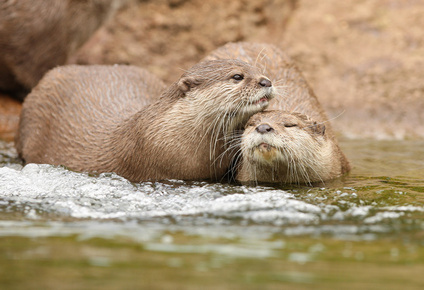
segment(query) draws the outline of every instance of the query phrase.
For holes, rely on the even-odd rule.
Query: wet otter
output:
[[[54,67],[65,63],[70,55],[76,51],[116,10],[129,0],[39,0],[35,1],[0,1],[0,91],[11,93],[17,98],[23,99],[30,89],[36,85],[46,71]]]
[[[146,80],[146,72],[137,72],[135,68],[128,72],[129,67],[119,66],[68,66],[56,68],[48,73],[33,90],[24,102],[17,142],[17,149],[20,155],[26,162],[47,163],[66,166],[77,171],[100,172],[114,172],[132,181],[171,179],[219,179],[225,174],[233,157],[225,144],[233,132],[243,126],[250,116],[266,108],[269,99],[273,97],[274,89],[270,81],[255,68],[239,60],[217,60],[198,63],[182,75],[180,79],[165,90],[157,101],[145,106],[145,90],[152,90],[152,80]],[[147,91],[149,96],[156,92]]]
[[[262,72],[269,77],[277,91],[276,96],[270,103],[269,109],[274,109],[304,113],[319,122],[326,122],[328,118],[325,112],[307,81],[292,59],[280,49],[273,44],[259,43],[238,42],[236,43],[229,43],[211,52],[204,60],[225,59],[239,59],[257,67]],[[330,129],[330,124],[327,124],[327,130],[332,132]]]
[[[252,181],[259,182],[310,184],[316,182],[322,182],[339,176],[349,171],[349,164],[338,146],[328,134],[324,124],[318,123],[307,116],[299,113],[294,113],[283,111],[275,110],[258,113],[251,117],[246,125],[246,128],[241,139],[241,158],[236,179],[242,182]]]
[[[241,172],[235,178],[241,181],[246,181],[250,178],[254,181],[259,181],[291,183],[307,183],[326,180],[334,178],[349,171],[350,167],[348,160],[340,149],[326,114],[306,80],[294,63],[286,54],[274,45],[266,44],[242,42],[238,43],[230,43],[214,51],[204,59],[210,60],[235,58],[245,61],[255,66],[271,79],[277,91],[276,98],[270,102],[269,110],[275,109],[281,111],[272,113],[272,125],[265,121],[270,119],[271,113],[260,113],[252,117],[241,140],[242,148],[259,145],[253,141],[259,138],[253,128],[267,126],[271,126],[273,133],[258,135],[259,136],[266,136],[267,140],[276,144],[276,148],[265,145],[258,146],[258,150],[241,150],[242,154],[238,159],[239,163],[235,168],[240,168]],[[288,155],[284,155],[286,160],[282,161],[282,147],[284,143],[293,148],[301,145],[305,146],[304,150],[299,150],[288,159]],[[295,135],[282,136],[291,132],[282,125],[288,118],[297,124],[294,129],[289,130],[300,133]],[[317,134],[309,129],[303,129],[303,133],[299,128],[320,128],[325,124],[324,134]],[[315,148],[310,144],[321,144],[319,152],[306,152]],[[281,137],[285,140],[293,140],[296,144],[280,141]],[[334,154],[324,161],[323,156],[328,153]],[[304,120],[313,120],[307,126]],[[310,133],[308,139],[301,134]],[[311,160],[301,160],[302,156],[306,159],[314,158]],[[301,167],[308,166],[309,170]],[[315,141],[305,142],[310,139]],[[287,164],[287,159],[292,161]],[[256,160],[251,165],[252,160]],[[326,163],[331,160],[331,164]]]

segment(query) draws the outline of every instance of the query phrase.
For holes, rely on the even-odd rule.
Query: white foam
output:
[[[321,211],[319,207],[294,199],[292,194],[282,190],[275,190],[264,188],[250,188],[246,187],[204,183],[199,182],[194,185],[181,184],[149,183],[133,184],[116,175],[103,175],[99,177],[91,177],[86,174],[72,172],[62,168],[46,165],[28,164],[21,170],[6,167],[0,168],[0,193],[3,202],[8,202],[16,206],[28,205],[32,209],[45,213],[56,214],[78,218],[131,220],[132,219],[148,219],[162,217],[171,217],[178,220],[190,217],[218,222],[220,219],[229,220],[236,218],[259,223],[291,223],[316,221]],[[28,211],[27,218],[34,219],[37,215],[32,211]]]
[[[0,224],[0,235],[11,235],[14,230],[16,234],[30,235],[38,233],[48,235],[59,234],[68,234],[75,230],[74,225],[90,221],[82,226],[81,236],[117,234],[129,235],[131,231],[141,233],[135,235],[135,239],[148,236],[146,228],[136,231],[141,223],[151,222],[149,229],[159,226],[161,233],[172,228],[202,235],[215,235],[233,238],[242,235],[259,235],[266,238],[276,233],[288,235],[318,235],[324,233],[350,238],[367,233],[380,233],[391,230],[382,223],[399,218],[407,211],[422,211],[424,207],[382,207],[377,211],[373,211],[371,206],[362,206],[349,201],[350,195],[346,194],[343,206],[321,203],[313,204],[306,202],[286,191],[267,187],[249,187],[215,183],[198,182],[190,183],[179,181],[165,182],[149,182],[134,184],[114,174],[106,174],[95,177],[48,165],[29,164],[22,168],[12,166],[0,167],[0,212],[22,213],[25,220],[34,222],[27,229],[27,224],[9,228],[4,222]],[[72,219],[71,223],[53,223],[64,217]],[[36,226],[37,221],[45,222],[49,224],[40,228]],[[351,224],[351,220],[364,222]],[[343,223],[349,221],[349,226]]]

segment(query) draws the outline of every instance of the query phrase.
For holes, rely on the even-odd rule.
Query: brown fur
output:
[[[297,183],[310,184],[316,182],[322,182],[340,176],[350,170],[349,164],[335,141],[329,136],[324,124],[318,123],[307,116],[299,113],[293,113],[282,111],[265,111],[254,115],[249,119],[241,140],[241,146],[242,160],[239,164],[239,168],[236,180],[243,182],[250,182]]]
[[[16,1],[0,1],[0,90],[18,94],[22,98],[25,91],[28,91],[37,84],[46,71],[54,67],[65,63],[70,55],[88,39],[101,24],[105,22],[126,0],[39,0],[33,1],[20,0]]]
[[[259,71],[243,62],[235,60],[219,60],[199,63],[182,75],[180,79],[164,91],[158,100],[146,106],[144,100],[158,95],[159,90],[152,87],[159,82],[149,79],[148,73],[139,69],[120,66],[96,66],[92,67],[74,66],[60,67],[49,72],[34,89],[24,102],[17,144],[17,149],[20,155],[26,162],[47,163],[66,166],[77,171],[100,172],[114,172],[132,181],[171,179],[219,179],[224,175],[233,157],[226,147],[225,142],[234,130],[243,126],[249,117],[263,109],[268,103],[262,99],[272,97],[273,87],[263,87],[259,83],[266,79]],[[244,75],[244,79],[238,82],[232,78],[236,74]]]
[[[209,60],[218,59],[239,59],[257,67],[261,71],[271,79],[277,91],[277,95],[270,103],[269,109],[275,109],[294,112],[299,112],[307,115],[319,122],[323,122],[328,120],[327,115],[301,72],[291,58],[279,48],[271,44],[259,43],[238,42],[236,43],[229,43],[210,53],[205,59]],[[331,125],[327,124],[328,128]]]
[[[326,173],[320,172],[320,179],[324,180],[336,177],[350,170],[350,166],[348,160],[340,149],[338,143],[327,116],[317,98],[300,71],[288,55],[274,45],[262,43],[252,43],[241,42],[237,43],[230,43],[214,51],[204,59],[229,59],[234,58],[242,60],[255,66],[270,78],[276,88],[277,92],[276,97],[270,103],[269,110],[282,110],[281,116],[285,116],[286,113],[292,113],[296,112],[305,115],[310,119],[321,124],[326,124],[325,136],[332,144],[332,149],[334,163],[332,167],[339,169],[335,170],[332,169]],[[268,180],[273,179],[281,181],[286,179],[284,176],[268,178],[261,178]],[[248,156],[242,156],[240,162],[243,163]],[[259,116],[252,118],[263,118],[262,112]],[[310,182],[307,178],[301,182]],[[239,176],[247,176],[245,173]],[[243,169],[243,164],[239,165]],[[247,179],[244,177],[238,179]]]

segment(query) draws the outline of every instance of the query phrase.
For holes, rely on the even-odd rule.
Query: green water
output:
[[[359,141],[345,140],[340,144],[354,166],[349,176],[328,183],[322,187],[289,187],[283,188],[294,195],[290,200],[321,209],[317,219],[301,220],[302,209],[296,210],[296,219],[275,223],[266,218],[248,219],[238,213],[179,214],[172,216],[124,220],[116,219],[76,218],[66,212],[51,211],[28,199],[23,203],[0,198],[0,289],[7,289],[396,289],[424,289],[424,170],[424,141]],[[0,162],[3,166],[20,167],[5,143],[0,146]],[[217,186],[217,195],[230,196],[246,189],[231,185]],[[187,188],[203,190],[209,185],[195,184]],[[251,208],[238,207],[237,211],[253,212]],[[177,194],[165,191],[166,198]],[[304,212],[311,215],[311,210],[306,208]],[[177,188],[182,185],[174,184],[170,188]],[[256,189],[252,187],[252,197]],[[270,212],[276,208],[263,210]]]

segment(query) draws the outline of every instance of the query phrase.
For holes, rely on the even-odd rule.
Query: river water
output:
[[[11,143],[0,142],[0,287],[6,289],[253,289],[359,289],[400,289],[424,289],[424,251],[424,141],[399,141],[343,140],[340,145],[354,166],[349,175],[318,187],[292,186],[284,187],[252,186],[171,180],[166,182],[150,182],[133,184],[114,174],[95,176],[73,172],[60,167],[30,164],[22,168]]]

